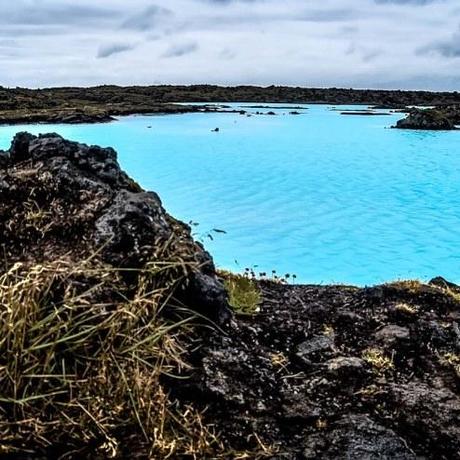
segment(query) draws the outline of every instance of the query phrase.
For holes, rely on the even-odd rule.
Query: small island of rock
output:
[[[454,113],[458,113],[450,108],[449,110],[445,109],[411,109],[407,117],[404,119],[398,121],[395,128],[400,129],[429,130],[456,130]]]

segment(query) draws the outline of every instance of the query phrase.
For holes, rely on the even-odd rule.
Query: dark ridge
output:
[[[10,89],[0,87],[0,123],[31,123],[44,122],[85,123],[110,121],[111,117],[138,113],[142,114],[181,113],[193,111],[215,111],[214,107],[200,107],[188,105],[177,105],[172,103],[248,102],[267,105],[271,103],[350,104],[357,104],[399,109],[412,105],[433,106],[460,104],[460,94],[456,92],[439,92],[415,91],[325,88],[309,88],[274,86],[265,87],[247,86],[225,87],[208,85],[176,86],[135,86],[131,87],[103,86],[84,88],[74,88],[70,87],[38,89],[14,88]]]

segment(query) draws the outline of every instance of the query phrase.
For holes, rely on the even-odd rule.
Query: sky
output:
[[[0,85],[11,87],[89,86],[100,84],[136,85],[141,84],[190,84],[203,83],[229,85],[245,84],[399,89],[460,90],[460,0],[153,0],[0,0]]]

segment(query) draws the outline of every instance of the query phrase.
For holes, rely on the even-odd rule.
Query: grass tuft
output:
[[[169,397],[161,383],[162,376],[172,376],[187,369],[183,336],[191,333],[194,314],[179,306],[173,309],[174,281],[165,282],[174,267],[169,264],[152,264],[138,273],[135,289],[126,286],[121,272],[91,258],[77,266],[66,260],[28,267],[18,262],[0,277],[0,451],[2,455],[31,453],[56,457],[72,451],[105,458],[123,458],[131,446],[151,458],[176,458],[182,455],[201,459],[220,445],[212,429],[203,423],[203,415],[190,407],[181,407]],[[170,309],[167,318],[161,314],[167,303]]]
[[[411,305],[408,304],[403,302],[398,302],[395,308],[399,311],[406,314],[413,315],[417,314],[419,310],[417,306]]]
[[[371,365],[376,373],[381,374],[393,368],[394,366],[393,360],[387,357],[381,350],[374,348],[370,348],[363,351],[362,358]]]
[[[453,369],[459,379],[460,377],[460,354],[452,353],[447,353],[443,355],[440,362],[449,366]]]

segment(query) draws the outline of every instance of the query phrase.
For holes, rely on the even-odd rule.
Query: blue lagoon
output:
[[[294,109],[281,104],[272,108],[247,108],[257,104],[231,104],[232,108],[245,109],[251,116],[234,113],[196,113],[181,115],[123,117],[111,124],[4,126],[0,128],[0,148],[7,149],[14,133],[26,130],[33,133],[56,132],[72,140],[113,147],[118,151],[120,165],[145,188],[157,191],[169,213],[184,221],[199,223],[194,229],[197,238],[203,240],[220,268],[241,271],[247,267],[259,272],[296,274],[298,281],[308,283],[340,283],[364,285],[404,278],[426,279],[438,275],[460,282],[460,164],[460,132],[433,132],[394,130],[388,128],[404,115],[395,113],[383,116],[344,116],[340,111],[363,108],[309,105]],[[206,235],[213,229],[221,229],[227,233],[213,233],[213,241]],[[277,116],[255,115],[257,111],[265,113],[272,110]],[[296,109],[300,115],[289,114]]]

